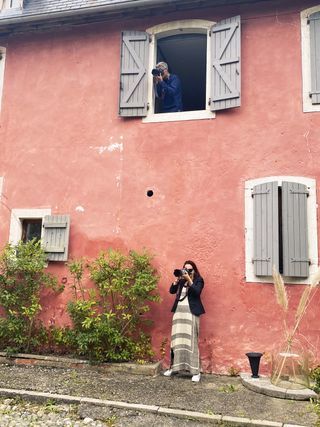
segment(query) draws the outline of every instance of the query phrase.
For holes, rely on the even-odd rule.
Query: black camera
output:
[[[180,277],[184,274],[188,273],[189,272],[185,269],[175,269],[173,273],[175,277]]]
[[[151,71],[153,76],[158,76],[163,75],[163,70],[157,68],[153,68],[155,69],[151,69],[153,70]]]

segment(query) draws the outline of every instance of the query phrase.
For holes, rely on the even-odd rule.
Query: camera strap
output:
[[[178,302],[180,302],[184,300],[188,295],[188,287],[183,284],[182,287],[186,287],[187,288],[186,291],[185,295],[181,298],[178,299]],[[181,297],[181,294],[180,295]]]

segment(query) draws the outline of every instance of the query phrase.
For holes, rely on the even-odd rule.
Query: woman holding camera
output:
[[[204,282],[195,263],[189,260],[184,263],[182,270],[175,270],[173,274],[177,277],[170,287],[170,293],[177,295],[171,311],[174,312],[172,324],[171,343],[171,361],[170,368],[164,372],[164,376],[171,376],[174,372],[185,371],[189,371],[192,375],[192,382],[200,382],[200,363],[198,343],[199,331],[199,316],[205,312],[200,296],[204,286]]]

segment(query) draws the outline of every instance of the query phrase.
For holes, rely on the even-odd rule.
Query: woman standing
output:
[[[189,371],[192,375],[192,381],[196,382],[200,382],[200,363],[198,343],[199,331],[199,316],[205,312],[200,296],[204,286],[204,282],[195,263],[189,260],[184,263],[182,270],[175,270],[174,274],[179,276],[172,284],[169,290],[171,294],[176,294],[176,298],[171,311],[174,312],[172,324],[171,343],[171,361],[170,368],[164,372],[164,376],[171,376],[173,372],[184,371]]]

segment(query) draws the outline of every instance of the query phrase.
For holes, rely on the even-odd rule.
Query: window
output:
[[[23,219],[21,220],[22,226],[22,234],[21,239],[24,243],[25,242],[35,239],[37,241],[41,240],[42,224],[42,219]]]
[[[0,0],[0,12],[1,12],[7,9],[20,8],[24,7],[23,6],[23,0]]]
[[[0,47],[0,111],[1,109],[1,103],[3,90],[4,82],[5,61],[6,54],[6,50],[4,47]]]
[[[301,12],[301,32],[302,54],[302,66],[303,88],[303,111],[305,112],[320,111],[320,52],[319,48],[320,38],[320,5],[305,10]]]
[[[51,215],[51,209],[13,209],[11,215],[9,239],[10,243],[16,244],[21,240],[25,242],[31,240],[32,238],[41,239],[43,247],[48,256],[48,261],[67,261],[68,257],[69,230],[70,228],[70,219],[68,215]]]
[[[237,16],[215,24],[209,21],[195,20],[177,21],[160,25],[150,28],[146,32],[136,31],[123,31],[122,36],[119,114],[124,117],[144,117],[144,122],[214,118],[215,111],[240,106],[240,17]],[[151,71],[160,60],[168,63],[170,72],[178,75],[181,81],[184,107],[182,112],[172,113],[161,113],[155,97],[153,81]]]
[[[283,275],[288,283],[309,283],[310,276],[317,270],[318,262],[317,235],[316,202],[316,185],[315,180],[302,177],[271,177],[258,179],[246,182],[245,193],[246,264],[246,282],[270,282],[273,266]]]

